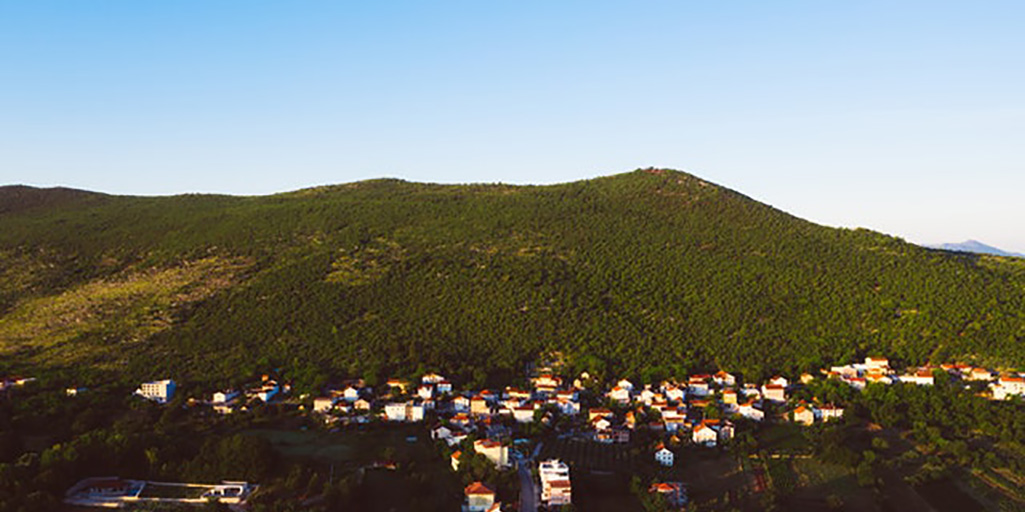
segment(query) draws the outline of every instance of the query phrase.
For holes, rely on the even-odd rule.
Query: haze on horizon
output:
[[[870,228],[924,244],[975,239],[1008,251],[1025,252],[1020,193],[1025,187],[1025,69],[1019,64],[1025,43],[1020,27],[1025,5],[1016,2],[956,3],[870,1],[849,5],[815,2],[654,2],[638,5],[586,2],[523,2],[512,4],[377,2],[366,5],[221,2],[214,4],[189,0],[170,4],[115,1],[101,4],[65,1],[7,2],[0,9],[0,184],[58,185],[122,194],[224,193],[259,194],[386,176],[426,182],[556,183],[654,166],[684,170],[823,225]]]

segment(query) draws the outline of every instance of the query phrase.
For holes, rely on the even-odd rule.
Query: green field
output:
[[[540,454],[542,460],[556,458],[568,463],[575,469],[592,471],[625,472],[633,471],[637,466],[635,458],[631,453],[629,445],[619,444],[603,444],[590,441],[559,439],[545,443]]]

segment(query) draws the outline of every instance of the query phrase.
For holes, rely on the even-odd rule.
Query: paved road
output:
[[[520,512],[537,512],[538,506],[539,491],[533,478],[531,470],[535,459],[540,451],[541,443],[539,443],[532,456],[528,458],[520,455],[517,456],[518,464],[518,471],[521,486],[520,507]]]
[[[531,464],[529,459],[520,459],[520,462],[518,471],[520,479],[521,488],[520,501],[520,512],[537,512],[537,503],[538,493],[536,489],[530,469]]]

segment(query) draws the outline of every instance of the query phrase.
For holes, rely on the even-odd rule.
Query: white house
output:
[[[639,397],[640,401],[648,405],[650,405],[655,398],[657,394],[649,388],[651,387],[646,387],[640,392]]]
[[[713,377],[714,382],[721,387],[731,387],[736,385],[736,378],[731,374],[727,372],[723,371],[718,371]]]
[[[499,469],[504,469],[510,466],[509,457],[509,448],[501,443],[490,439],[482,439],[474,442],[474,447],[475,451],[483,455]]]
[[[440,383],[446,380],[444,376],[436,373],[426,373],[421,379],[422,384],[429,385],[435,385]]]
[[[709,447],[714,447],[717,443],[727,441],[733,439],[734,430],[733,426],[730,422],[711,419],[703,421],[692,429],[692,441],[697,444]]]
[[[815,412],[812,408],[801,405],[793,411],[793,422],[808,426],[813,425],[815,421]]]
[[[1021,376],[1001,376],[998,381],[990,386],[992,390],[994,399],[999,400],[1004,400],[1012,396],[1018,396],[1025,395],[1025,379]]]
[[[176,388],[175,382],[170,379],[142,383],[135,393],[135,394],[156,402],[161,404],[165,404],[172,399]]]
[[[972,381],[989,381],[993,379],[993,373],[989,370],[985,368],[979,368],[977,367],[972,369],[966,378]]]
[[[278,394],[281,390],[280,386],[274,381],[265,381],[260,387],[249,390],[247,394],[251,398],[258,398],[265,403],[270,402],[272,398]]]
[[[632,389],[620,386],[616,386],[607,394],[608,398],[612,400],[621,404],[625,404],[631,402],[631,390]]]
[[[528,423],[533,422],[535,410],[531,405],[523,405],[512,408],[513,417],[517,423]]]
[[[789,386],[789,381],[785,377],[779,376],[775,376],[769,380],[768,384],[781,386],[785,388],[785,387]]]
[[[466,507],[463,509],[468,512],[486,512],[492,509],[495,503],[496,492],[481,482],[473,482],[464,489]]]
[[[709,386],[707,381],[700,380],[696,380],[692,378],[688,384],[687,394],[697,397],[706,397],[709,393]]]
[[[436,391],[441,394],[451,393],[453,389],[451,381],[444,380],[436,384]]]
[[[880,370],[889,371],[889,362],[887,358],[883,357],[866,357],[864,361],[865,367],[870,371],[875,369]]]
[[[718,438],[718,433],[711,427],[704,423],[700,423],[692,430],[692,440],[695,444],[702,445],[709,447],[713,447],[716,445]]]
[[[313,403],[313,411],[317,413],[324,413],[329,412],[333,408],[335,403],[335,399],[328,397],[315,397]]]
[[[212,402],[216,404],[223,404],[231,401],[235,399],[240,396],[240,392],[236,390],[226,390],[224,391],[220,391],[213,393]]]
[[[684,388],[675,386],[667,386],[664,390],[665,395],[668,400],[679,401],[683,401],[685,398],[685,392]]]
[[[626,379],[621,379],[621,380],[617,382],[617,386],[623,388],[627,389],[628,391],[632,392],[634,388],[634,386],[631,381],[630,381]]]
[[[434,387],[431,385],[420,385],[417,390],[417,394],[421,399],[426,400],[432,399],[434,394]]]
[[[539,475],[542,486],[541,499],[543,503],[550,507],[569,505],[572,501],[572,489],[569,468],[566,464],[556,459],[540,462],[539,465]]]
[[[419,422],[424,420],[425,416],[425,412],[426,408],[424,404],[409,404],[407,407],[406,417],[407,421],[414,422]]]
[[[674,465],[674,453],[666,448],[664,445],[660,444],[654,455],[656,461],[663,466],[670,467]]]
[[[344,389],[343,394],[343,398],[348,402],[352,403],[360,398],[360,390],[353,386],[349,386]]]
[[[599,417],[591,421],[592,427],[597,431],[608,430],[612,425],[611,421],[605,417]]]
[[[443,425],[438,425],[431,429],[431,436],[432,440],[446,440],[451,437],[452,433],[451,429]]]
[[[824,405],[826,406],[819,407],[816,411],[820,416],[823,421],[829,421],[835,419],[842,419],[844,412],[844,408],[831,405]]]
[[[384,408],[385,415],[388,421],[403,422],[407,420],[407,403],[403,402],[393,402],[391,403],[387,403]]]
[[[764,399],[773,402],[781,403],[786,402],[786,391],[784,385],[770,383],[762,387],[762,395]]]
[[[764,420],[764,412],[756,407],[750,402],[738,405],[738,413],[742,416],[749,419],[760,422]]]
[[[663,412],[663,424],[666,432],[673,433],[680,431],[686,425],[686,419],[685,415],[674,414],[670,416],[666,416]]]
[[[931,370],[927,369],[921,369],[913,374],[902,375],[900,378],[901,382],[905,382],[920,385],[934,385],[934,376]]]
[[[543,374],[533,379],[534,388],[536,392],[544,395],[555,393],[562,383],[562,378],[548,374]]]

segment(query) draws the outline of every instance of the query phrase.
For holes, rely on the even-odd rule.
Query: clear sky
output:
[[[0,0],[0,183],[68,186],[129,195],[198,192],[257,194],[385,176],[432,182],[553,183],[656,166],[684,169],[807,219],[833,226],[864,226],[919,242],[977,240],[1025,253],[1025,1],[667,1],[369,2]]]

